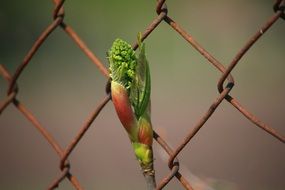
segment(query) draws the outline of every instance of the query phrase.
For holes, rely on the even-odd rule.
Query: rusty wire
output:
[[[0,102],[0,114],[11,104],[15,106],[31,123],[41,134],[48,142],[60,158],[59,168],[61,172],[49,186],[48,189],[55,189],[67,177],[75,189],[79,190],[83,189],[81,185],[77,179],[70,171],[71,164],[69,163],[68,158],[76,146],[83,137],[100,112],[111,99],[110,94],[109,74],[107,69],[71,27],[64,22],[64,0],[53,0],[54,5],[53,20],[40,35],[24,58],[21,64],[17,67],[16,71],[12,76],[2,64],[0,64],[0,74],[9,84],[6,98]],[[106,95],[86,120],[81,128],[66,148],[62,148],[48,131],[37,119],[31,111],[16,97],[18,93],[18,87],[16,84],[19,77],[29,64],[31,60],[43,43],[47,40],[49,35],[58,27],[62,29],[98,68],[102,75],[106,77],[108,81],[106,87]],[[168,15],[168,10],[166,4],[166,0],[158,0],[156,6],[156,11],[157,15],[145,30],[142,35],[142,39],[144,40],[164,21],[173,29],[204,57],[206,58],[211,65],[222,73],[217,85],[219,95],[213,102],[193,127],[188,127],[192,129],[175,149],[171,149],[167,143],[154,130],[154,138],[158,143],[166,152],[169,156],[168,166],[170,171],[158,184],[157,189],[163,189],[175,176],[185,189],[192,190],[191,185],[179,170],[179,166],[178,155],[189,143],[212,115],[223,100],[226,100],[251,122],[255,125],[285,144],[285,137],[263,122],[241,105],[237,99],[229,94],[233,88],[235,83],[234,79],[231,74],[232,71],[239,62],[239,61],[263,34],[280,18],[285,19],[285,0],[277,0],[273,6],[274,13],[256,33],[249,39],[232,60],[228,67],[226,67],[214,57],[205,49],[187,32],[176,22]],[[137,49],[138,44],[134,43],[132,48]]]

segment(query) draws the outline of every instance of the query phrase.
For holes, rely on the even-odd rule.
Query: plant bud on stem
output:
[[[134,51],[128,43],[120,39],[115,40],[108,54],[110,64],[111,90],[111,94],[113,103],[118,116],[122,124],[127,132],[133,147],[137,159],[138,159],[147,183],[148,190],[154,190],[156,186],[155,179],[155,173],[153,167],[153,152],[152,147],[153,137],[153,133],[150,116],[150,76],[149,67],[145,55],[144,44],[141,43],[141,39],[140,35],[138,39],[140,52],[137,58]]]

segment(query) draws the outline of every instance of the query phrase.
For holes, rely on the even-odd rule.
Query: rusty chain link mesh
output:
[[[220,80],[218,82],[217,86],[219,94],[209,107],[207,112],[203,114],[194,126],[192,131],[184,137],[178,147],[171,149],[165,140],[163,140],[157,132],[154,132],[154,138],[162,148],[166,151],[169,156],[168,166],[170,171],[158,184],[157,189],[163,189],[175,176],[184,188],[189,190],[193,189],[190,183],[179,170],[179,162],[177,158],[179,154],[204,125],[224,99],[239,111],[245,117],[255,125],[273,137],[284,143],[285,137],[263,122],[244,107],[241,104],[236,98],[229,95],[235,84],[234,79],[231,73],[240,60],[257,40],[279,19],[285,20],[285,15],[284,11],[285,5],[285,0],[277,0],[273,6],[274,13],[265,23],[245,44],[236,54],[229,65],[226,67],[215,58],[205,49],[186,31],[168,15],[168,10],[165,0],[158,0],[156,6],[157,16],[145,30],[142,38],[145,39],[159,26],[162,21],[166,23],[198,51],[213,67],[221,72]],[[64,22],[64,0],[53,0],[55,6],[53,14],[53,21],[46,28],[34,43],[32,47],[16,70],[15,74],[11,75],[1,63],[0,68],[0,75],[6,80],[9,85],[7,91],[7,95],[5,99],[1,101],[0,108],[1,115],[9,105],[15,106],[33,125],[42,135],[58,155],[60,159],[59,167],[61,171],[60,176],[55,176],[48,189],[55,189],[61,183],[63,179],[67,178],[75,189],[81,190],[83,187],[74,174],[70,172],[71,163],[67,160],[78,143],[84,136],[88,129],[100,113],[100,112],[111,99],[109,82],[107,82],[106,89],[106,96],[104,97],[81,127],[78,133],[66,148],[61,147],[57,141],[40,123],[34,115],[17,96],[19,89],[17,85],[18,78],[27,67],[41,45],[46,41],[48,37],[56,28],[60,28],[74,41],[91,61],[95,64],[108,81],[108,71],[101,62],[85,44],[73,29],[68,24]],[[137,49],[138,45],[136,42],[132,48]]]

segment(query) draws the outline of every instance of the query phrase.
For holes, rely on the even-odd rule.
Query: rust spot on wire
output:
[[[48,189],[48,190],[52,190],[58,187],[60,182],[64,180],[69,173],[69,167],[65,167],[62,171],[62,172],[58,178],[57,176],[57,179],[52,183]]]
[[[51,190],[57,188],[66,177],[76,190],[84,190],[75,176],[71,174],[70,169],[71,165],[68,159],[72,152],[86,133],[102,110],[111,99],[110,94],[110,82],[108,70],[95,54],[90,50],[73,28],[64,22],[64,0],[52,0],[55,6],[52,14],[53,20],[40,35],[17,68],[12,78],[4,66],[0,63],[0,75],[9,83],[7,91],[7,96],[0,103],[0,115],[10,105],[14,105],[31,124],[37,129],[58,155],[60,159],[60,167],[61,172],[47,189]],[[18,90],[17,81],[41,46],[48,38],[48,37],[57,27],[61,28],[90,60],[95,64],[103,76],[105,76],[108,80],[105,90],[107,94],[98,105],[94,107],[94,110],[86,120],[76,135],[65,149],[62,148],[48,131],[38,120],[34,115],[21,101],[17,99]],[[167,143],[154,130],[154,138],[162,148],[166,151],[169,156],[168,165],[170,171],[159,183],[157,189],[163,189],[175,177],[182,185],[186,190],[193,190],[190,183],[179,170],[179,164],[178,157],[180,153],[190,142],[197,135],[199,131],[220,105],[223,100],[226,100],[244,116],[256,126],[262,129],[283,143],[285,142],[285,137],[269,126],[265,124],[242,105],[236,98],[229,94],[233,88],[235,83],[234,79],[231,73],[242,58],[248,51],[273,24],[280,18],[285,19],[285,0],[276,0],[273,6],[275,14],[267,20],[263,26],[253,35],[237,53],[230,64],[226,67],[213,56],[195,40],[195,38],[182,28],[180,24],[172,19],[168,14],[166,0],[157,0],[155,10],[157,15],[146,28],[142,35],[144,41],[164,20],[179,35],[205,58],[207,59],[209,63],[221,73],[221,77],[217,83],[218,92],[221,93],[213,101],[206,111],[199,119],[193,127],[188,127],[191,129],[181,142],[175,149],[171,149]],[[134,43],[133,48],[137,50],[138,44]]]
[[[274,11],[276,12],[278,16],[282,18],[284,21],[285,19],[285,11],[284,13],[285,9],[285,0],[276,0],[276,1],[273,7]]]
[[[59,17],[64,17],[64,12],[63,5],[65,1],[66,0],[53,0],[54,4],[55,4],[55,8],[53,14],[53,18],[54,20],[58,18]]]

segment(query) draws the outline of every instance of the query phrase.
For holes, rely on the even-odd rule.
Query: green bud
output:
[[[153,160],[153,158],[151,146],[145,145],[146,144],[137,143],[133,143],[133,147],[135,152],[135,154],[138,160],[141,164],[141,165],[146,166],[152,164]]]
[[[155,187],[154,171],[153,166],[153,154],[152,150],[153,136],[150,113],[150,100],[151,86],[149,65],[148,64],[145,53],[145,47],[141,40],[141,34],[138,38],[139,46],[138,58],[136,55],[130,44],[120,39],[116,39],[113,44],[108,53],[108,57],[110,65],[110,77],[112,78],[111,89],[112,100],[118,116],[122,124],[126,130],[133,146],[134,151],[142,169],[144,175],[149,183],[149,187]]]
[[[110,72],[110,76],[112,80],[118,82],[123,85],[126,89],[130,89],[130,88],[132,84],[135,79],[135,68],[136,70],[137,61],[134,50],[132,49],[131,45],[124,41],[120,39],[116,39],[108,53],[109,57],[110,67],[109,66]]]

